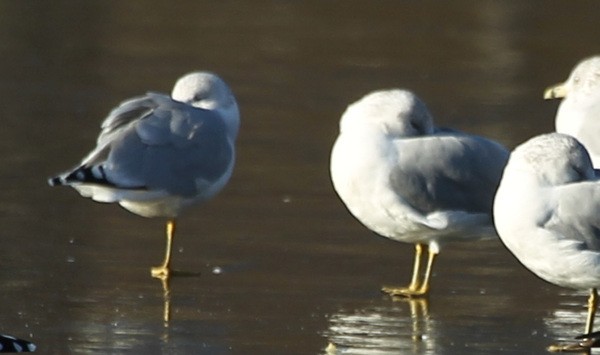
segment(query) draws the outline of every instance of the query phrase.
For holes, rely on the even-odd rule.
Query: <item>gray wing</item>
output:
[[[134,124],[139,120],[149,115],[158,107],[160,102],[167,102],[172,99],[165,95],[154,93],[149,93],[146,95],[137,97],[124,101],[111,111],[101,125],[101,132],[97,139],[97,147],[82,160],[82,166],[90,166],[102,163],[107,159],[110,148],[109,146],[116,136],[120,136],[127,129],[129,125]]]
[[[404,200],[414,208],[423,213],[445,210],[457,210],[474,213],[491,213],[494,196],[509,156],[508,150],[496,142],[481,137],[446,131],[441,134],[432,136],[406,140],[400,143],[399,152],[399,163],[392,173],[392,185]]]
[[[593,156],[595,161],[600,158],[600,140],[597,138],[600,137],[600,121],[597,117],[599,116],[590,115],[584,120],[575,137],[582,142],[588,151],[591,156]],[[596,113],[600,115],[600,110]]]
[[[156,93],[146,93],[148,94],[124,101],[111,111],[101,125],[102,131],[98,138],[97,144],[101,146],[103,142],[110,139],[111,134],[117,132],[125,126],[142,118],[152,113],[161,103],[166,104],[171,98],[165,95]]]
[[[548,218],[543,225],[544,228],[560,233],[565,237],[572,240],[580,241],[582,249],[589,249],[600,251],[600,182],[581,182],[557,187],[557,196],[558,200],[555,209],[549,214]]]
[[[210,111],[197,108],[175,101],[164,95],[151,93],[125,102],[111,112],[102,125],[103,130],[98,139],[98,148],[83,161],[83,167],[90,169],[94,166],[101,166],[105,183],[119,188],[140,189],[162,189],[174,194],[189,196],[196,194],[196,184],[200,179],[209,182],[218,180],[228,169],[234,158],[233,146],[227,137],[225,124],[217,114]]]

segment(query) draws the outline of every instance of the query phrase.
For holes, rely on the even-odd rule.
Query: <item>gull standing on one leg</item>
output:
[[[583,145],[569,135],[553,133],[533,138],[516,148],[512,153],[503,175],[494,203],[494,219],[499,236],[506,246],[525,267],[544,280],[559,286],[577,289],[590,289],[585,334],[591,333],[598,301],[597,289],[600,285],[600,182],[596,177],[589,155]],[[550,347],[554,351],[571,350],[572,345]]]
[[[469,240],[496,235],[491,218],[493,198],[509,153],[499,144],[487,139],[453,130],[436,128],[427,107],[410,91],[396,89],[370,93],[347,108],[340,121],[340,133],[332,149],[330,170],[334,188],[351,213],[370,230],[393,240],[415,244],[415,258],[412,278],[408,288],[384,287],[383,291],[393,296],[417,297],[427,295],[434,261],[443,243],[455,240]],[[424,271],[422,275],[422,253],[429,253]]]
[[[127,210],[145,217],[167,217],[166,232],[167,238],[164,262],[151,270],[154,277],[163,278],[169,277],[172,241],[175,230],[175,220],[185,208],[193,204],[205,201],[216,195],[227,183],[232,173],[235,160],[235,142],[239,128],[239,110],[234,96],[225,82],[216,75],[208,72],[194,72],[181,77],[174,86],[171,96],[152,92],[125,101],[111,111],[102,124],[96,147],[76,167],[49,180],[50,185],[67,185],[73,187],[83,196],[101,202],[118,203]]]

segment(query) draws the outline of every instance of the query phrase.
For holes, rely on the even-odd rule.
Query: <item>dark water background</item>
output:
[[[2,242],[0,312],[0,331],[34,340],[40,353],[255,354],[323,354],[329,342],[336,343],[341,354],[544,354],[546,345],[578,335],[584,327],[586,293],[562,289],[542,282],[527,271],[496,241],[447,245],[436,268],[429,302],[393,301],[379,293],[380,285],[407,283],[412,265],[413,247],[374,236],[351,217],[334,194],[328,175],[329,151],[336,136],[339,118],[346,105],[372,90],[393,87],[411,88],[425,100],[439,123],[495,138],[511,148],[533,135],[551,131],[558,102],[542,101],[543,88],[565,79],[573,65],[582,58],[600,52],[600,3],[593,1],[231,1],[6,1],[0,2],[0,238]],[[236,93],[243,114],[236,169],[228,187],[213,201],[182,216],[175,245],[174,268],[198,275],[171,280],[170,323],[163,324],[164,296],[160,282],[149,277],[149,267],[160,261],[164,244],[163,221],[142,219],[114,206],[94,203],[67,189],[48,188],[45,178],[75,163],[93,146],[102,118],[120,100],[151,90],[168,92],[179,75],[198,69],[217,71]]]

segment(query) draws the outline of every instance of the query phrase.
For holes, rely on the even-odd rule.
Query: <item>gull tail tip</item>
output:
[[[52,177],[47,179],[47,182],[49,186],[61,186],[66,184],[66,181],[63,176],[55,176],[57,177]]]

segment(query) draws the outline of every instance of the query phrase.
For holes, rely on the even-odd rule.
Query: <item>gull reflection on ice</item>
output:
[[[409,352],[425,354],[435,354],[435,345],[430,335],[433,324],[428,313],[428,301],[424,299],[398,299],[398,301],[386,306],[375,305],[357,310],[341,310],[337,313],[332,315],[329,320],[330,325],[324,335],[329,343],[325,351],[326,355],[341,354],[395,354]]]

